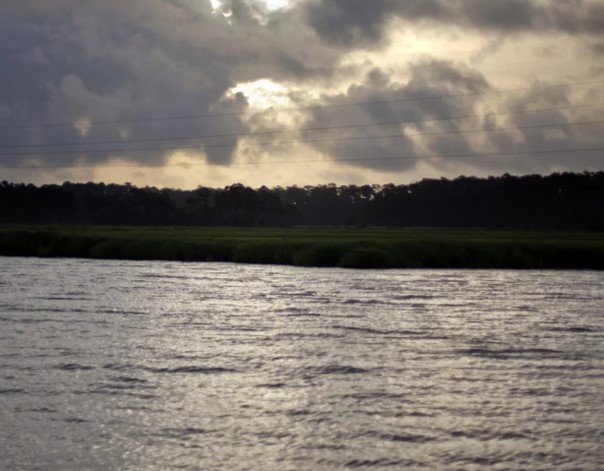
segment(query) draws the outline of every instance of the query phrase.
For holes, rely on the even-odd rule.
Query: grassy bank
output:
[[[301,266],[336,266],[352,268],[540,268],[563,269],[604,269],[604,233],[569,233],[428,229],[388,230],[384,229],[249,228],[126,227],[82,226],[0,226],[0,256],[72,257],[106,259],[202,261],[218,261],[248,263],[283,264]]]

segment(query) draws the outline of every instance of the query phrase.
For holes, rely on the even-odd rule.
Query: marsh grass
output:
[[[227,228],[62,226],[0,226],[0,255],[9,256],[67,257],[108,259],[201,261],[276,264],[323,267],[368,268],[544,268],[567,269],[604,269],[604,235],[599,233],[573,233],[494,231],[441,229],[432,230],[424,229],[389,230],[385,229],[338,229],[292,228],[285,229]]]

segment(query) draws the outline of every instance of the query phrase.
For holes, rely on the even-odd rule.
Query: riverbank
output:
[[[0,256],[69,257],[103,259],[195,261],[212,261],[324,267],[365,268],[514,268],[537,269],[604,269],[604,233],[529,232],[444,229],[352,229],[296,228],[137,227],[79,226],[11,226],[0,226]]]

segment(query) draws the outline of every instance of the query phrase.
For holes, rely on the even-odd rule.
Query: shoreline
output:
[[[370,269],[401,268],[506,269],[577,269],[604,270],[604,234],[593,233],[508,231],[496,231],[472,229],[338,229],[316,228],[250,228],[98,226],[12,226],[0,226],[0,255],[29,257],[200,262],[222,262],[319,267],[332,267]]]

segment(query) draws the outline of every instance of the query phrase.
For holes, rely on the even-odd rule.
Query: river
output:
[[[405,270],[365,271],[228,264],[0,258],[0,467],[7,470],[128,469],[321,470],[344,469],[452,469],[597,470],[604,462],[604,273],[585,271]]]

